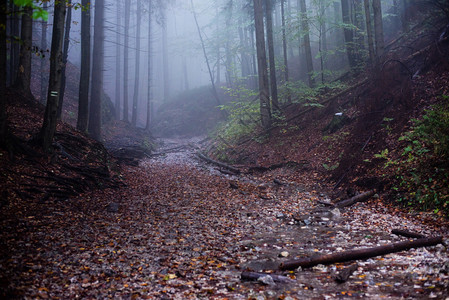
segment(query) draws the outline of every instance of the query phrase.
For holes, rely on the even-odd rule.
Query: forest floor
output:
[[[391,234],[393,228],[405,229],[429,236],[443,235],[447,246],[448,225],[436,220],[431,222],[420,214],[414,215],[387,208],[376,199],[340,210],[323,211],[318,201],[328,201],[326,189],[287,180],[288,175],[294,176],[294,170],[286,169],[265,172],[259,176],[245,174],[237,176],[226,175],[197,159],[195,153],[202,140],[198,138],[188,140],[165,140],[158,155],[142,161],[138,167],[128,166],[123,168],[124,187],[86,193],[79,197],[51,203],[31,203],[25,208],[11,203],[2,209],[2,229],[0,233],[3,251],[0,261],[0,294],[2,298],[83,299],[112,298],[134,299],[141,298],[176,299],[283,299],[386,298],[446,299],[449,295],[449,250],[443,245],[415,249],[359,261],[357,269],[345,284],[336,283],[333,278],[334,274],[349,264],[321,265],[308,269],[285,272],[277,271],[280,262],[296,257],[361,248],[407,240]],[[287,283],[275,283],[266,279],[259,281],[242,281],[240,277],[243,270],[272,272],[293,279]]]

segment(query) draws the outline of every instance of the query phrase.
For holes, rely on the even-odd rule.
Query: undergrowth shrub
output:
[[[374,157],[386,159],[385,168],[394,168],[394,183],[393,190],[395,191],[398,201],[413,208],[423,210],[432,210],[436,213],[449,217],[449,97],[443,95],[443,101],[439,104],[434,106],[430,109],[425,111],[425,114],[421,120],[414,120],[414,125],[411,130],[402,135],[399,140],[405,143],[399,159],[393,159],[389,156],[388,149],[386,149]]]

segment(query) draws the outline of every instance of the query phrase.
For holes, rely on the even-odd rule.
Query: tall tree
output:
[[[233,7],[233,0],[226,0],[228,1],[226,6],[224,10],[225,10],[225,16],[226,14],[225,21],[226,34],[225,41],[225,63],[226,79],[227,85],[228,87],[232,87],[233,83],[233,69],[232,65],[231,42],[231,31],[230,33],[231,26]]]
[[[129,39],[130,17],[130,9],[131,1],[125,1],[125,13],[124,36],[124,66],[123,71],[124,69],[123,88],[124,86],[123,93],[123,120],[128,123],[129,120],[129,105],[128,100],[129,92],[128,94],[129,71]]]
[[[369,57],[370,64],[373,65],[375,61],[375,56],[373,40],[372,24],[370,6],[369,0],[364,0],[365,15],[366,25],[367,37],[368,41]]]
[[[140,68],[140,41],[141,13],[141,0],[137,0],[137,10],[136,19],[137,23],[136,32],[136,45],[135,68],[134,91],[133,99],[132,114],[132,124],[135,128],[136,127],[137,123],[137,114],[138,98],[139,90]]]
[[[72,18],[72,5],[71,0],[67,0],[67,11],[66,16],[65,31],[63,47],[62,69],[61,82],[58,109],[58,119],[61,119],[66,84],[66,69],[68,61],[68,54],[70,42],[70,33]]]
[[[162,21],[163,19],[162,28],[162,52],[163,74],[164,97],[166,101],[170,98],[170,81],[169,83],[170,77],[169,72],[168,49],[168,32],[167,28],[168,24],[168,20],[166,8],[163,8],[162,13]]]
[[[285,0],[281,0],[281,12],[282,32],[283,56],[284,68],[283,67],[284,82],[287,83],[289,82],[288,57],[288,53],[287,55],[288,50],[287,45],[286,26],[285,17],[285,11],[284,4]],[[288,98],[288,102],[291,102],[291,96],[289,91],[287,97]]]
[[[148,19],[148,53],[147,57],[148,61],[147,70],[148,74],[147,93],[147,105],[146,126],[146,130],[149,130],[150,128],[151,123],[152,119],[152,52],[153,54],[152,47],[152,0],[149,0]]]
[[[6,101],[6,89],[7,81],[6,74],[5,70],[7,69],[7,46],[6,42],[7,38],[6,32],[7,16],[7,1],[3,0],[0,3],[0,70],[4,70],[0,72],[0,147],[5,147],[7,143],[7,124]]]
[[[92,54],[94,58],[92,66],[92,77],[91,92],[90,107],[88,131],[95,140],[100,140],[101,136],[102,112],[103,86],[104,51],[104,11],[105,9],[104,0],[96,0],[95,6],[94,25],[93,52]]]
[[[351,68],[356,68],[357,66],[356,50],[354,46],[354,36],[350,10],[349,0],[341,0],[342,15],[344,30],[345,45],[348,58],[349,62]]]
[[[78,114],[77,125],[77,129],[83,132],[86,132],[88,127],[89,95],[90,79],[90,70],[91,54],[90,50],[91,40],[90,30],[91,16],[91,7],[90,0],[82,0],[81,4],[83,8],[81,14],[81,67],[80,74],[79,95]]]
[[[375,44],[376,58],[378,64],[384,52],[384,42],[383,27],[382,14],[381,1],[379,0],[374,0],[372,1],[374,20],[374,26]]]
[[[62,47],[64,35],[64,26],[66,7],[65,2],[61,1],[55,3],[53,25],[51,49],[50,62],[50,68],[49,83],[47,97],[47,103],[42,127],[38,136],[38,142],[46,153],[50,151],[56,129],[60,86],[61,82],[62,66]]]
[[[268,48],[270,71],[270,87],[272,106],[274,110],[280,110],[279,106],[278,97],[277,83],[276,74],[275,55],[274,50],[273,25],[273,10],[272,12],[273,5],[272,0],[265,0],[266,26],[266,31]]]
[[[310,87],[315,87],[315,80],[313,76],[313,70],[314,72],[312,54],[311,50],[310,35],[309,23],[307,13],[307,9],[305,0],[299,0],[299,5],[301,14],[300,19],[301,17],[301,26],[303,38],[303,45],[305,52],[306,65],[307,69],[308,83]]]
[[[10,28],[6,27],[9,29],[10,41],[11,41],[9,57],[9,84],[13,85],[17,77],[17,72],[19,68],[20,44],[18,38],[20,34],[20,23],[21,19],[19,17],[19,8],[15,5],[14,1],[9,1],[9,16]]]
[[[40,85],[40,100],[43,104],[45,102],[46,98],[48,79],[47,73],[45,69],[46,69],[47,63],[47,59],[45,56],[46,51],[48,46],[47,43],[47,27],[48,23],[46,19],[44,21],[44,18],[41,22],[41,49],[43,56],[41,59],[40,64],[40,72],[41,76]],[[44,1],[46,2],[43,2],[43,10],[47,11],[48,7],[48,2]]]
[[[23,10],[21,26],[21,42],[19,60],[19,65],[17,75],[15,82],[15,87],[21,90],[29,97],[33,97],[31,90],[31,65],[32,31],[32,22],[33,8],[30,6],[24,6]]]
[[[117,21],[116,44],[116,62],[115,85],[115,111],[116,115],[115,118],[120,121],[121,109],[121,53],[121,33],[122,35],[121,26],[121,14],[122,16],[121,7],[121,0],[116,0],[116,17]],[[150,8],[151,6],[151,0],[150,1]]]
[[[254,8],[255,31],[256,39],[257,60],[259,81],[259,89],[260,107],[261,121],[263,128],[269,128],[271,125],[271,113],[269,97],[269,85],[268,81],[267,60],[265,46],[264,28],[263,15],[263,0],[253,0]]]

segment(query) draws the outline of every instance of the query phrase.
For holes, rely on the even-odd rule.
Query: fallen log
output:
[[[269,276],[273,279],[274,282],[285,283],[290,283],[295,281],[285,276],[265,273],[261,273],[245,271],[241,273],[241,279],[243,280],[252,281],[256,281],[260,278],[262,277]]]
[[[341,270],[334,276],[334,280],[338,283],[343,283],[347,281],[348,281],[349,277],[357,270],[358,266],[359,265],[355,263]]]
[[[417,233],[409,231],[398,229],[394,229],[390,232],[393,234],[406,237],[409,238],[416,238],[420,239],[421,238],[425,238],[426,236],[419,233]]]
[[[370,248],[351,250],[330,254],[320,255],[288,261],[281,264],[279,268],[282,270],[293,270],[299,267],[308,268],[321,264],[326,265],[343,262],[366,259],[374,257],[402,251],[415,248],[430,246],[434,246],[443,242],[442,236],[434,237],[418,239],[411,241],[407,241],[384,245]]]
[[[200,152],[198,152],[197,155],[199,158],[207,162],[218,166],[228,170],[236,174],[240,174],[241,172],[240,170],[236,168],[221,162],[213,160]]]
[[[355,196],[350,198],[336,203],[334,207],[341,208],[349,206],[350,206],[358,202],[363,202],[367,200],[376,193],[372,190]]]

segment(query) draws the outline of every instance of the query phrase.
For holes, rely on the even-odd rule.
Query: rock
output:
[[[119,210],[120,205],[118,203],[112,202],[111,203],[107,205],[106,210],[109,212],[113,213],[117,213]]]
[[[265,285],[272,286],[276,285],[275,284],[275,283],[272,277],[268,275],[264,276],[263,276],[259,278],[258,277],[258,282],[260,282]]]
[[[333,208],[335,209],[330,210],[331,214],[331,219],[334,221],[339,221],[341,218],[341,213],[339,209],[337,208]]]
[[[289,256],[289,252],[285,251],[282,252],[278,255],[281,257],[288,257]]]

